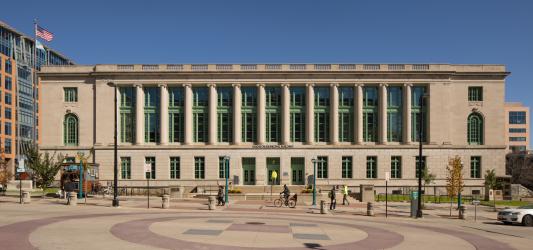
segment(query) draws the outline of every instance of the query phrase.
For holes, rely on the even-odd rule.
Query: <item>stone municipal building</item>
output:
[[[113,144],[114,108],[118,111],[119,186],[143,186],[148,178],[154,179],[151,185],[180,185],[191,186],[224,184],[224,156],[230,156],[230,182],[244,189],[246,185],[264,186],[272,184],[270,174],[275,170],[280,176],[274,184],[309,185],[313,175],[313,158],[317,161],[317,185],[347,184],[353,186],[368,184],[383,186],[386,172],[390,172],[390,186],[417,186],[418,140],[424,141],[422,164],[437,176],[436,185],[445,185],[448,158],[458,155],[463,159],[465,185],[482,190],[484,171],[495,168],[497,175],[504,175],[506,150],[504,101],[506,69],[501,65],[398,64],[170,64],[166,65],[136,65],[46,66],[41,70],[41,150],[55,151],[71,156],[94,149],[94,162],[98,164],[100,181],[111,181],[113,177]],[[151,164],[150,172],[144,173],[145,162]],[[114,106],[115,85],[119,104]],[[426,105],[420,104],[426,94]],[[419,129],[423,130],[421,139],[418,133]]]

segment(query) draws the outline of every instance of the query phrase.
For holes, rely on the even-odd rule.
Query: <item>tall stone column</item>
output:
[[[404,104],[403,111],[403,140],[404,144],[410,144],[411,142],[411,104],[411,90],[412,84],[406,83],[403,87],[404,95],[403,106]]]
[[[169,114],[168,110],[169,102],[169,96],[168,89],[166,84],[161,84],[159,85],[160,91],[160,145],[164,145],[168,144],[169,138]]]
[[[382,144],[386,144],[387,142],[387,89],[387,84],[380,84],[379,93],[379,118],[380,116],[379,123],[379,143]]]
[[[193,114],[192,109],[193,103],[192,88],[191,84],[183,84],[184,90],[184,94],[185,98],[184,103],[184,145],[188,145],[192,144],[193,138]]]
[[[241,144],[242,134],[242,123],[241,118],[242,120],[241,108],[242,104],[241,89],[241,85],[239,84],[232,84],[234,92],[233,97],[233,138],[233,144],[237,145]]]
[[[282,126],[281,130],[282,134],[282,144],[286,145],[290,144],[290,95],[289,84],[282,84],[282,109],[281,113],[282,117]]]
[[[314,84],[306,84],[307,91],[305,92],[307,93],[306,98],[306,144],[313,144],[315,140],[314,139]]]
[[[354,123],[355,133],[354,133],[356,140],[356,144],[361,145],[363,142],[363,84],[356,84],[355,87],[355,95],[354,93],[355,101],[355,106],[356,114],[354,117],[355,119]]]
[[[139,85],[135,85],[136,95],[136,102],[135,106],[136,114],[136,129],[135,144],[140,145],[144,144],[144,119],[145,121],[144,114],[144,94],[143,90],[142,85],[138,84]]]
[[[257,135],[257,144],[264,144],[266,140],[265,141],[266,135],[266,102],[265,85],[263,84],[257,84],[258,101],[257,112],[258,125],[257,128],[258,128]]]
[[[209,124],[208,129],[209,133],[208,144],[211,145],[215,145],[217,141],[217,108],[217,92],[216,85],[214,84],[208,84],[209,90],[209,95],[208,112],[209,116],[208,123]]]
[[[338,85],[339,84],[335,83],[334,84],[330,84],[330,143],[333,144],[338,144],[339,140],[339,106],[338,89]]]

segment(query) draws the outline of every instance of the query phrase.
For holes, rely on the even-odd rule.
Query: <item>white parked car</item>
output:
[[[525,226],[533,226],[533,204],[529,204],[531,205],[522,206],[514,209],[505,209],[499,212],[498,211],[497,219],[505,224],[520,223]]]

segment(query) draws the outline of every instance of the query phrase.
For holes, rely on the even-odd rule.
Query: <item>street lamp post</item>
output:
[[[458,208],[460,208],[462,204],[462,200],[461,187],[459,187],[458,194]],[[462,171],[464,167],[464,163],[462,160],[461,162],[461,171]]]
[[[421,95],[419,100],[421,112],[419,114],[419,125],[418,130],[419,138],[419,149],[418,174],[418,198],[417,211],[416,218],[422,218],[423,215],[422,210],[422,174],[423,174],[422,170],[423,164],[422,166],[423,156],[422,150],[423,130],[424,125],[423,120],[424,104],[424,99],[427,99],[428,95],[424,94],[422,95]]]
[[[224,156],[224,163],[225,185],[225,204],[228,204],[228,193],[229,184],[228,186],[229,172],[229,166],[230,156]]]
[[[313,167],[313,189],[312,202],[312,206],[315,207],[316,207],[316,167],[317,159],[315,158],[312,159]]]
[[[118,193],[118,159],[117,126],[117,86],[113,82],[109,82],[108,85],[109,86],[114,88],[114,177],[113,184],[114,182],[113,195],[112,207],[117,207],[119,206]]]

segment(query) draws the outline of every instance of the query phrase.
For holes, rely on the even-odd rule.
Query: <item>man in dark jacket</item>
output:
[[[285,199],[285,205],[288,206],[289,197],[290,195],[290,191],[287,186],[288,185],[284,184],[284,188],[282,192],[279,194],[283,194]]]
[[[222,186],[219,186],[218,192],[217,195],[217,202],[218,200],[217,205],[220,206],[224,206],[225,204],[224,190]]]
[[[333,186],[330,192],[330,210],[335,210],[336,206],[336,190],[335,186]]]

